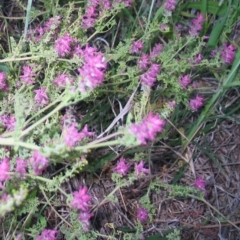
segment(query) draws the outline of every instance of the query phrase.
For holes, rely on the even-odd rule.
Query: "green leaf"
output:
[[[206,8],[206,13],[207,13],[219,16],[220,17],[225,15],[226,13],[226,11],[227,3],[225,3],[220,6],[219,5],[217,2],[212,1],[208,1],[207,0],[205,4],[204,2],[206,1],[198,1],[196,2],[190,2],[184,5],[183,9],[196,9],[202,11]]]

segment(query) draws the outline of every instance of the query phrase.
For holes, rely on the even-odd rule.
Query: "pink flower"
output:
[[[6,81],[6,74],[4,72],[0,72],[0,89],[3,90],[7,90],[8,87]]]
[[[13,131],[15,129],[16,121],[15,116],[13,114],[7,115],[9,114],[3,114],[0,118],[0,120],[3,126],[7,128],[8,131]]]
[[[54,48],[56,52],[57,52],[59,56],[65,57],[66,55],[70,54],[72,49],[71,46],[72,48],[72,42],[73,44],[74,40],[70,35],[66,33],[64,36],[58,38],[55,43]]]
[[[82,130],[80,132],[80,140],[82,140],[86,138],[94,135],[96,133],[93,132],[89,132],[88,129],[87,123]]]
[[[203,191],[205,191],[205,188],[206,184],[202,177],[200,177],[196,179],[194,183],[194,186],[199,189]]]
[[[59,26],[61,22],[60,19],[61,21],[61,17],[59,16],[55,16],[51,18],[50,18],[45,22],[44,27],[44,31],[48,32],[54,30],[56,30]]]
[[[202,53],[201,55],[200,53],[196,55],[194,60],[194,64],[199,64],[202,60],[203,58]]]
[[[228,45],[226,43],[223,45],[223,49],[221,53],[221,57],[224,62],[224,63],[228,64],[231,64],[233,61],[235,57],[235,53],[236,49],[232,44]]]
[[[36,149],[33,153],[33,157],[30,160],[33,170],[36,175],[41,175],[43,171],[47,168],[49,164],[49,160],[41,155],[40,154]]]
[[[143,85],[148,85],[146,86],[152,87],[156,80],[157,80],[157,76],[160,72],[160,66],[162,65],[158,64],[152,64],[146,73],[142,74],[140,77],[140,79]]]
[[[38,235],[36,236],[36,240],[56,240],[57,238],[57,236],[56,236],[58,232],[57,230],[44,229],[41,234],[42,235]]]
[[[148,211],[144,208],[138,208],[137,213],[137,219],[141,222],[145,222],[148,218]]]
[[[189,107],[194,111],[196,111],[201,107],[202,107],[204,103],[203,102],[204,98],[200,96],[197,95],[196,98],[192,99],[190,99]]]
[[[97,16],[96,9],[97,5],[93,4],[89,5],[86,9],[84,16],[83,14],[82,23],[82,28],[85,29],[92,28],[94,25],[96,21]]]
[[[154,140],[157,133],[162,131],[165,124],[165,123],[158,115],[154,115],[151,113],[149,113],[149,115],[143,119],[141,123],[139,124],[132,124],[130,128],[130,132],[135,135],[138,141],[142,144],[146,144],[147,140]]]
[[[17,158],[16,161],[16,166],[15,171],[18,172],[21,176],[25,176],[24,175],[26,172],[26,168],[28,165],[27,161],[25,161],[25,160],[21,158]]]
[[[145,54],[142,54],[141,58],[138,60],[137,64],[140,71],[146,70],[149,64],[150,64],[150,60],[149,55]]]
[[[126,175],[128,171],[130,166],[127,164],[125,159],[124,158],[120,158],[120,159],[117,164],[118,165],[114,168],[114,172],[118,173],[122,175]]]
[[[57,79],[56,77],[53,81],[55,85],[56,86],[60,88],[61,89],[65,88],[67,84],[72,84],[74,81],[73,77],[72,79],[71,76],[68,74],[62,74],[58,73]]]
[[[4,182],[5,181],[10,178],[9,173],[8,173],[10,170],[10,163],[9,158],[3,158],[0,163],[0,182]],[[1,186],[1,183],[0,184]]]
[[[191,82],[190,76],[188,73],[187,75],[183,75],[179,78],[179,82],[184,89],[188,88],[187,87]]]
[[[65,130],[64,139],[65,143],[68,147],[72,147],[76,145],[82,138],[81,134],[78,132],[77,128],[76,123],[72,123],[70,127]]]
[[[150,56],[151,60],[152,60],[158,57],[162,51],[163,47],[162,44],[156,44],[153,48],[150,54]]]
[[[143,48],[144,47],[143,44],[142,40],[137,40],[139,41],[135,41],[133,42],[131,47],[130,50],[130,51],[133,55],[134,53],[139,54]]]
[[[176,106],[176,102],[174,101],[170,101],[169,103],[168,101],[168,106],[171,108],[175,108]]]
[[[65,131],[64,138],[64,140],[67,146],[72,147],[82,140],[86,138],[94,135],[94,132],[89,132],[88,129],[87,125],[85,125],[81,132],[78,132],[77,128],[76,123],[72,123]]]
[[[44,87],[39,88],[41,89],[34,90],[34,91],[36,94],[34,98],[35,101],[38,106],[43,106],[48,104],[49,100],[48,95],[47,97],[46,88]]]
[[[175,0],[166,0],[165,5],[164,3],[165,10],[169,11],[167,12],[173,12],[171,11],[175,10],[177,3],[177,1]]]
[[[196,18],[193,20],[189,31],[190,35],[194,36],[198,36],[201,30],[202,30],[202,26],[204,22],[204,15],[202,13],[198,13]]]
[[[90,218],[94,216],[94,215],[88,212],[89,211],[83,211],[85,212],[80,212],[79,217],[79,219],[82,224],[83,229],[86,233],[87,232],[89,231],[90,223]]]
[[[139,164],[135,163],[135,171],[136,177],[138,177],[143,174],[149,174],[150,172],[150,170],[146,168],[144,168],[144,163],[142,160]]]
[[[98,53],[95,48],[90,47],[86,46],[86,47],[83,51],[84,65],[80,68],[78,68],[79,76],[79,89],[82,93],[89,89],[90,90],[94,90],[97,86],[102,84],[104,77],[104,72],[106,68],[106,64],[105,59],[102,53]]]
[[[26,84],[29,85],[34,83],[35,82],[34,79],[36,75],[37,74],[33,73],[32,67],[28,65],[24,66],[22,68],[23,75],[20,75],[20,79]]]
[[[88,189],[85,185],[84,187],[80,188],[78,192],[74,192],[73,195],[73,199],[71,203],[72,208],[79,209],[77,210],[85,211],[85,212],[89,211],[89,206],[90,208],[89,202],[90,202],[92,198],[91,196],[87,194]],[[83,216],[82,217],[83,219]],[[86,216],[85,217],[86,219]]]

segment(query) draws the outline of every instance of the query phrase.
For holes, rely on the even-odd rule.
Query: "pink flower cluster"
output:
[[[157,75],[160,73],[160,69],[161,65],[160,64],[152,63],[152,61],[158,57],[162,51],[162,45],[160,44],[156,44],[150,53],[150,55],[146,54],[142,54],[137,63],[138,67],[140,71],[145,71],[148,67],[148,70],[140,76],[140,80],[142,83],[142,84],[147,86],[152,87],[157,79]]]
[[[6,181],[6,180],[10,178],[9,173],[8,173],[10,170],[10,163],[9,158],[5,158],[1,160],[0,163],[0,189],[4,188],[3,187],[2,183]]]
[[[235,57],[235,55],[236,47],[235,47],[231,44],[227,45],[226,42],[224,45],[223,43],[223,48],[221,53],[221,57],[224,63],[229,64],[231,64],[233,61]]]
[[[163,49],[163,45],[161,44],[155,44],[155,45],[152,50],[150,54],[150,59],[153,60],[158,57],[161,53]]]
[[[34,80],[36,75],[33,71],[32,67],[28,65],[24,66],[23,65],[22,70],[23,74],[21,76],[20,74],[20,78],[25,84],[29,85],[34,83],[35,82]]]
[[[40,26],[36,28],[37,37],[36,35],[37,42],[38,41],[40,41],[45,33],[53,32],[52,33],[52,35],[56,37],[56,36],[58,33],[58,29],[60,25],[61,21],[60,23],[61,17],[59,16],[55,16],[47,20],[43,26]]]
[[[124,176],[128,173],[130,166],[126,161],[126,159],[122,157],[121,157],[117,164],[114,168],[113,171]],[[145,174],[149,174],[150,172],[150,170],[146,168],[144,168],[144,162],[142,161],[139,162],[141,163],[135,163],[135,174],[136,178],[137,178],[144,175]]]
[[[57,79],[56,77],[53,81],[56,87],[61,88],[59,89],[63,89],[65,88],[67,84],[73,84],[74,80],[69,74],[64,74],[58,73]]]
[[[87,125],[85,125],[81,132],[78,132],[76,123],[72,123],[69,127],[65,129],[64,138],[65,143],[69,148],[73,147],[78,143],[84,139],[84,138],[89,137],[94,135],[94,132],[89,132],[88,129]]]
[[[6,90],[4,91],[8,90],[8,87],[6,82],[6,78],[7,78],[5,73],[4,72],[0,72],[0,90]]]
[[[148,218],[148,210],[147,210],[144,208],[138,208],[137,213],[137,219],[141,222],[145,222]]]
[[[187,75],[183,75],[179,78],[179,82],[183,88],[183,89],[187,89],[187,87],[191,82],[190,76],[188,73]]]
[[[36,104],[38,105],[36,106],[44,106],[48,104],[49,100],[48,96],[46,92],[46,88],[44,87],[39,88],[41,89],[34,90],[35,94],[36,94],[34,99]]]
[[[204,100],[203,97],[197,95],[194,99],[190,99],[189,107],[194,111],[198,111],[198,109],[202,107],[204,105],[203,100]]]
[[[33,157],[30,160],[30,162],[32,166],[33,170],[36,175],[41,175],[43,171],[47,168],[49,164],[49,160],[41,155],[38,151],[35,150],[33,153]]]
[[[202,30],[202,26],[204,22],[204,15],[202,13],[198,13],[196,18],[194,19],[193,20],[191,24],[190,31],[189,29],[189,34],[193,36],[198,36],[201,30]]]
[[[69,54],[70,54],[73,48],[73,45],[75,41],[75,39],[71,37],[67,32],[66,34],[58,38],[55,43],[54,48],[56,52],[57,52],[59,56],[64,57],[65,57]]]
[[[157,76],[160,72],[160,68],[161,66],[160,64],[156,64],[152,63],[150,67],[147,72],[146,72],[140,76],[140,79],[143,85],[148,85],[146,86],[152,87],[156,81],[157,80]]]
[[[194,186],[202,191],[205,191],[206,184],[202,177],[200,177],[196,179],[194,183]]]
[[[86,46],[82,53],[83,53],[83,55],[84,63],[82,67],[78,68],[79,76],[79,88],[80,92],[85,92],[87,89],[94,90],[97,86],[102,84],[105,75],[104,73],[106,69],[107,65],[105,61],[104,55],[100,52],[97,52],[96,48]]]
[[[2,125],[9,131],[14,131],[16,123],[16,120],[14,115],[12,114],[8,115],[10,114],[2,114],[4,115],[0,116],[0,120]]]
[[[177,3],[177,1],[175,0],[166,0],[165,4],[164,5],[165,10],[169,12],[173,12],[171,11],[175,10]]]
[[[44,229],[41,234],[36,236],[36,240],[55,240],[57,239],[57,235],[58,231],[56,230]]]
[[[137,40],[139,41],[134,41],[132,44],[131,48],[130,49],[130,53],[132,54],[137,53],[135,54],[140,54],[144,46],[143,47],[143,43],[142,40]]]
[[[78,192],[74,192],[73,195],[73,199],[71,203],[72,208],[74,208],[78,210],[80,210],[79,219],[82,224],[84,231],[89,231],[90,223],[90,218],[94,215],[90,213],[90,202],[92,198],[91,196],[87,194],[88,190],[86,186],[85,186],[81,188],[80,188]]]
[[[135,135],[138,141],[142,144],[146,144],[147,142],[147,140],[154,140],[155,137],[157,133],[162,131],[165,124],[165,123],[158,115],[154,115],[151,113],[149,113],[149,115],[143,119],[141,123],[137,124],[132,124],[130,128],[130,132]]]
[[[27,166],[28,166],[28,162],[21,158],[17,158],[16,161],[16,166],[15,171],[19,173],[22,178],[24,175],[25,175]]]
[[[150,170],[146,168],[144,168],[144,162],[142,161],[141,160],[139,164],[135,163],[135,174],[137,178],[142,175],[147,174],[151,173],[150,172]]]
[[[130,166],[127,162],[126,164],[126,160],[122,157],[118,162],[115,168],[114,167],[114,172],[115,172],[124,176],[125,175],[126,175],[130,167]]]
[[[146,70],[147,68],[150,64],[150,58],[148,54],[142,54],[142,55],[138,61],[137,63],[138,67],[139,70],[142,71]]]

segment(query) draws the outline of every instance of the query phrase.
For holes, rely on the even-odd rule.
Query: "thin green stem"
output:
[[[14,138],[0,138],[0,145],[5,146],[17,146],[22,147],[33,150],[40,150],[40,147],[31,143],[28,143],[19,141],[15,141]]]
[[[21,133],[20,137],[22,137],[26,135],[39,125],[41,124],[54,114],[60,110],[64,107],[66,106],[65,102],[60,103],[54,110],[53,110],[49,113],[45,115],[45,116],[35,123],[29,127]]]

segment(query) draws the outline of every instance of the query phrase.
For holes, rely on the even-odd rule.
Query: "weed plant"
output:
[[[0,64],[0,118],[1,122],[0,155],[0,216],[2,220],[1,239],[56,239],[60,235],[67,239],[140,239],[144,231],[144,226],[153,221],[156,210],[151,201],[150,194],[163,188],[168,190],[171,196],[192,197],[204,201],[205,184],[203,179],[197,178],[195,187],[171,185],[154,180],[149,184],[147,192],[139,201],[139,208],[136,212],[134,232],[114,230],[111,236],[105,236],[95,229],[92,224],[97,207],[107,201],[114,201],[116,191],[148,176],[151,172],[145,154],[133,150],[140,146],[158,145],[171,137],[173,126],[172,121],[178,112],[185,114],[185,118],[177,117],[174,124],[184,121],[184,128],[182,134],[187,133],[182,141],[183,151],[197,133],[200,127],[218,99],[225,91],[224,86],[233,84],[239,63],[239,53],[236,53],[237,45],[228,38],[228,29],[224,29],[218,20],[223,18],[232,28],[237,19],[229,15],[229,9],[236,9],[236,1],[222,5],[212,1],[190,2],[182,5],[179,1],[166,1],[157,6],[154,0],[150,1],[114,0],[62,2],[60,6],[58,1],[42,1],[47,11],[43,13],[42,23],[34,29],[30,23],[34,21],[35,15],[31,14],[32,0],[25,6],[23,1],[18,0],[19,5],[27,12],[23,34],[19,40],[9,35],[8,50],[2,48]],[[94,200],[90,193],[88,184],[79,186],[78,190],[70,192],[63,187],[72,178],[87,173],[95,174],[115,158],[112,169],[112,180],[115,184],[115,190],[100,203]],[[203,76],[218,78],[219,88],[214,96],[201,94],[198,84]],[[47,206],[53,210],[59,220],[57,225],[50,224],[45,211]],[[180,230],[175,230],[168,235],[166,239],[180,239]],[[197,120],[191,126],[190,115]],[[64,215],[60,208],[69,213]],[[213,25],[214,18],[218,23]],[[131,149],[131,154],[126,154]]]

